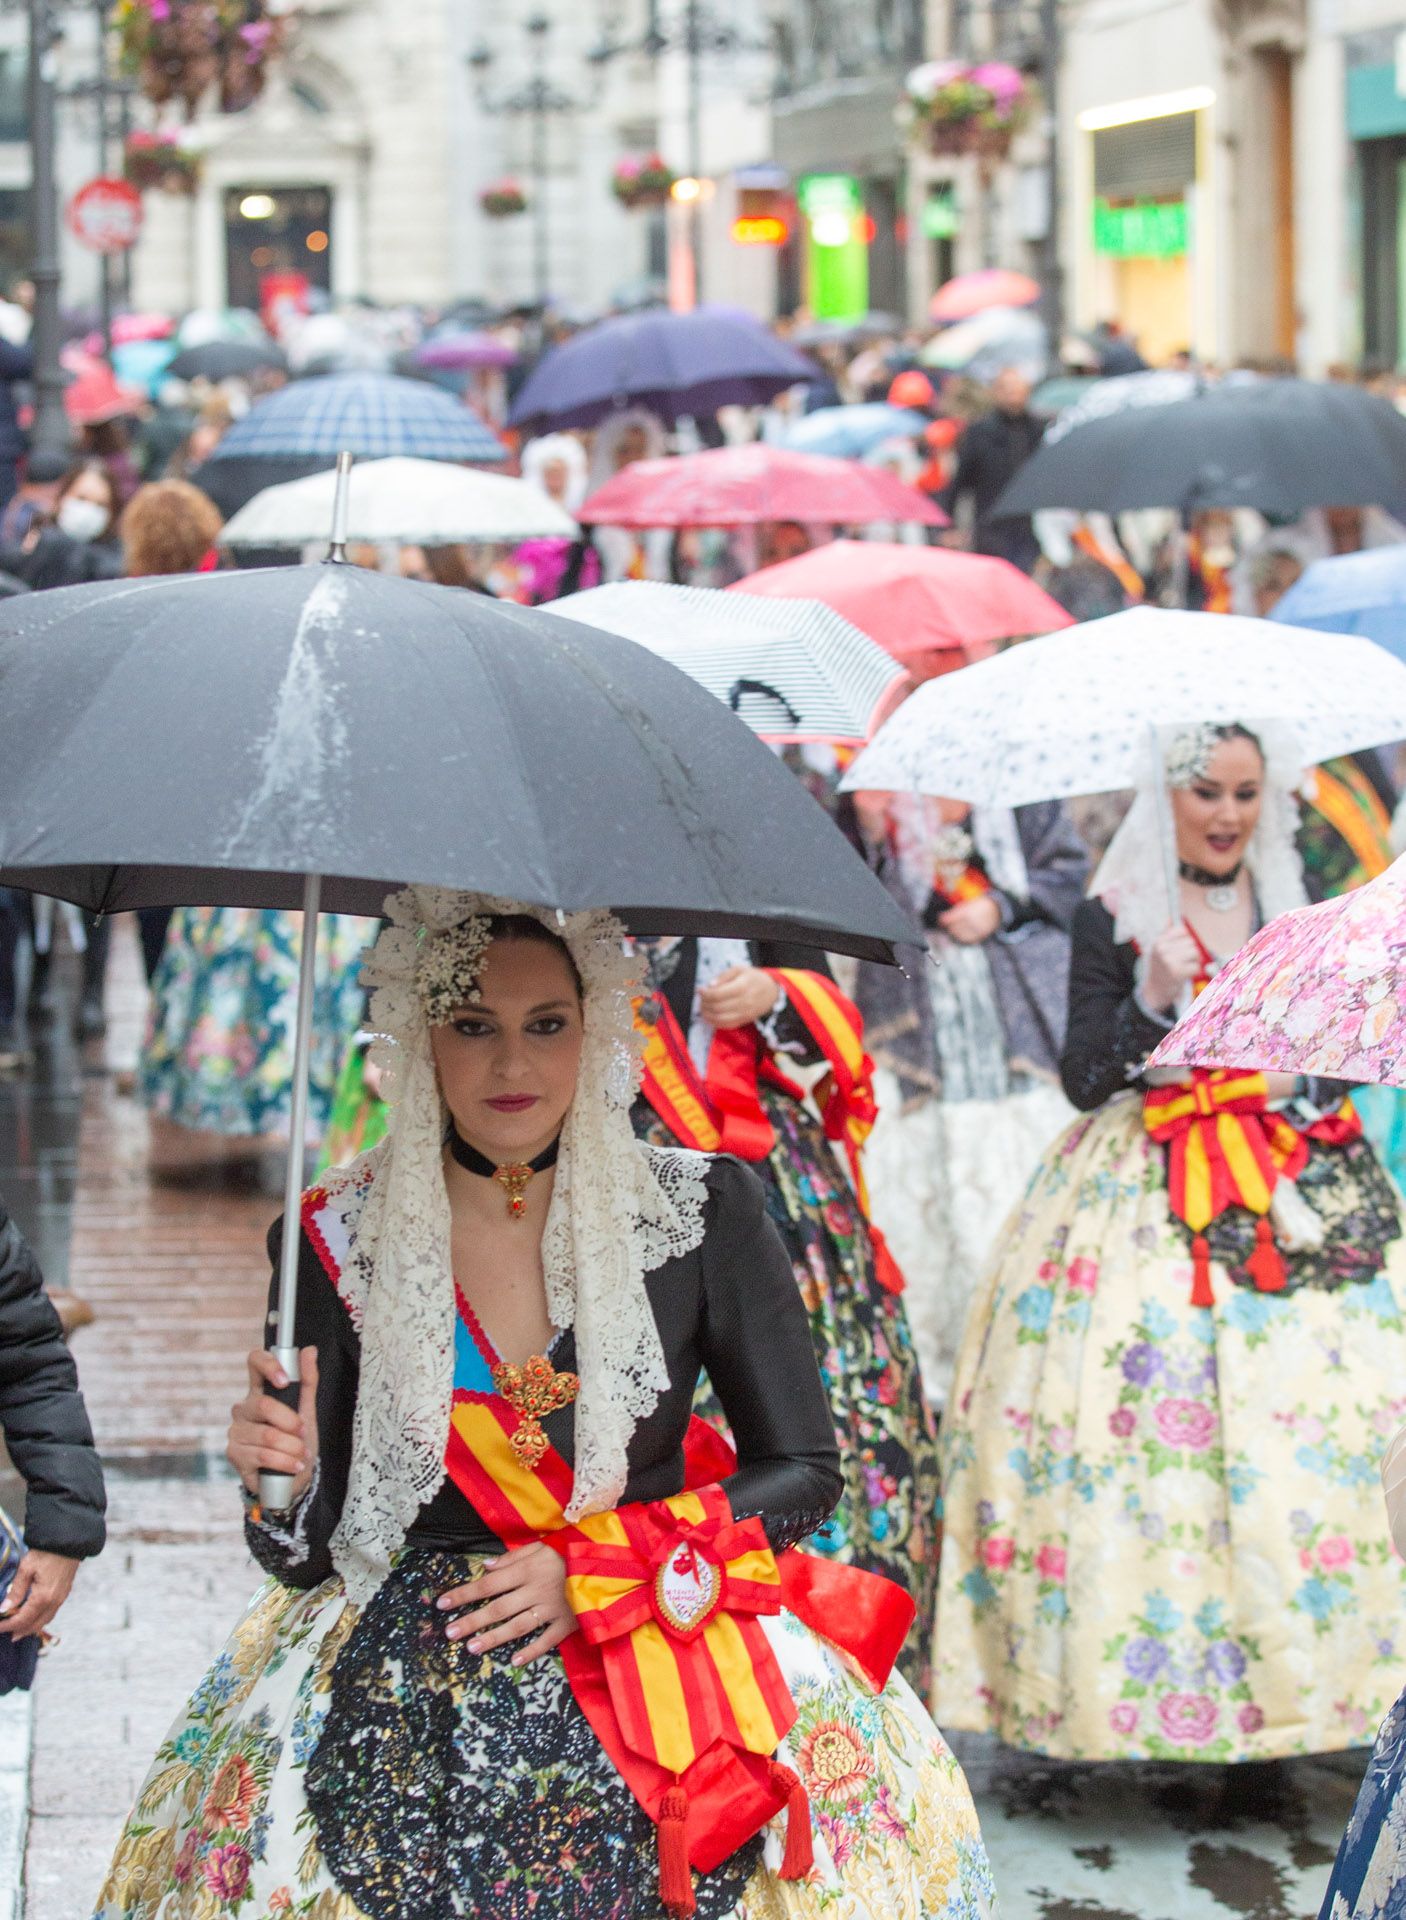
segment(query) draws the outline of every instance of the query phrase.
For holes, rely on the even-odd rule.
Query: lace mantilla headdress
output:
[[[557,1329],[574,1328],[580,1388],[575,1415],[575,1477],[568,1517],[609,1509],[625,1489],[629,1438],[669,1383],[664,1353],[645,1288],[645,1274],[697,1246],[703,1238],[706,1160],[694,1152],[645,1148],[634,1136],[629,1113],[638,1083],[640,1049],[632,1015],[640,964],[626,954],[622,924],[606,911],[569,914],[441,888],[409,887],[386,901],[387,924],[365,960],[362,978],[373,990],[368,1024],[390,1114],[386,1139],[327,1183],[330,1196],[364,1196],[343,1265],[342,1293],[361,1333],[361,1361],[348,1492],[331,1551],[352,1600],[363,1601],[378,1587],[420,1508],[442,1485],[452,1403],[456,1311],[450,1247],[450,1210],[441,1161],[446,1114],[434,1072],[430,1035],[473,991],[490,942],[490,916],[529,915],[563,939],[582,978],[584,1035],[576,1095],[565,1124],[542,1246],[548,1313]]]
[[[1094,875],[1090,890],[1114,914],[1116,942],[1135,942],[1141,955],[1139,978],[1149,949],[1171,922],[1166,875],[1176,867],[1175,848],[1161,845],[1171,811],[1157,793],[1150,751],[1148,772]],[[1261,916],[1266,920],[1306,902],[1301,862],[1296,845],[1300,813],[1295,795],[1304,777],[1302,751],[1291,729],[1259,726],[1252,733],[1265,759],[1265,782],[1259,821],[1244,860],[1253,882]],[[1162,772],[1168,788],[1187,787],[1204,774],[1215,749],[1228,734],[1224,726],[1202,725],[1181,729],[1161,742]]]

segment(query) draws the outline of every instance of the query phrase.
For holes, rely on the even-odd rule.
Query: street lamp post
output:
[[[661,19],[660,0],[649,0],[646,30],[635,41],[621,39],[614,23],[606,23],[599,45],[588,56],[594,64],[603,65],[625,53],[642,53],[654,63],[670,51],[682,51],[686,60],[686,94],[685,131],[688,175],[698,188],[686,203],[694,302],[702,302],[704,289],[703,208],[703,118],[702,95],[703,63],[707,55],[770,52],[771,41],[750,39],[742,30],[714,13],[707,0],[685,0],[680,14],[670,27]]]
[[[64,380],[60,363],[61,333],[59,307],[59,214],[55,162],[56,86],[54,73],[56,37],[48,0],[28,0],[29,58],[27,83],[32,163],[31,203],[32,257],[30,276],[34,289],[33,331],[35,411],[31,434],[32,450],[59,456],[67,452],[69,437],[63,398]]]
[[[576,112],[585,104],[552,85],[546,74],[547,45],[553,23],[545,14],[535,13],[524,23],[528,41],[531,75],[523,86],[495,99],[488,91],[486,81],[495,59],[493,49],[481,40],[468,55],[468,63],[476,78],[476,96],[481,109],[492,116],[527,117],[530,122],[530,155],[534,228],[533,259],[535,295],[538,305],[545,305],[550,294],[550,227],[548,193],[548,129],[551,115]]]

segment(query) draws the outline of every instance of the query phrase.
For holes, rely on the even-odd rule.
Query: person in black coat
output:
[[[25,451],[25,438],[19,423],[15,387],[17,382],[29,380],[33,372],[33,349],[27,344],[18,345],[0,339],[0,510],[7,506],[18,486],[18,465]]]
[[[69,1595],[79,1562],[99,1554],[105,1542],[105,1493],[101,1468],[73,1362],[33,1253],[0,1201],[0,1423],[11,1458],[28,1489],[23,1531],[28,1548],[0,1611],[0,1632],[17,1640],[44,1629]]]
[[[960,440],[957,470],[942,503],[954,516],[957,501],[970,495],[974,512],[972,551],[1007,559],[1027,573],[1034,568],[1040,553],[1030,516],[995,516],[992,511],[1007,484],[1037,449],[1045,432],[1045,423],[1029,409],[1030,383],[1016,368],[1003,369],[990,386],[995,409],[969,425]]]

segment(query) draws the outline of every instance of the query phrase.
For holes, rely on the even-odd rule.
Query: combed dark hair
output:
[[[578,999],[584,999],[584,986],[579,969],[567,943],[560,934],[530,914],[491,915],[488,922],[490,940],[507,939],[529,941],[556,949],[565,959],[572,975]]]

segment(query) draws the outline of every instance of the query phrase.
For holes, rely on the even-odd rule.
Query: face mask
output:
[[[74,541],[87,542],[97,539],[107,530],[110,520],[110,512],[99,504],[85,498],[70,495],[61,502],[56,517],[58,527]]]

